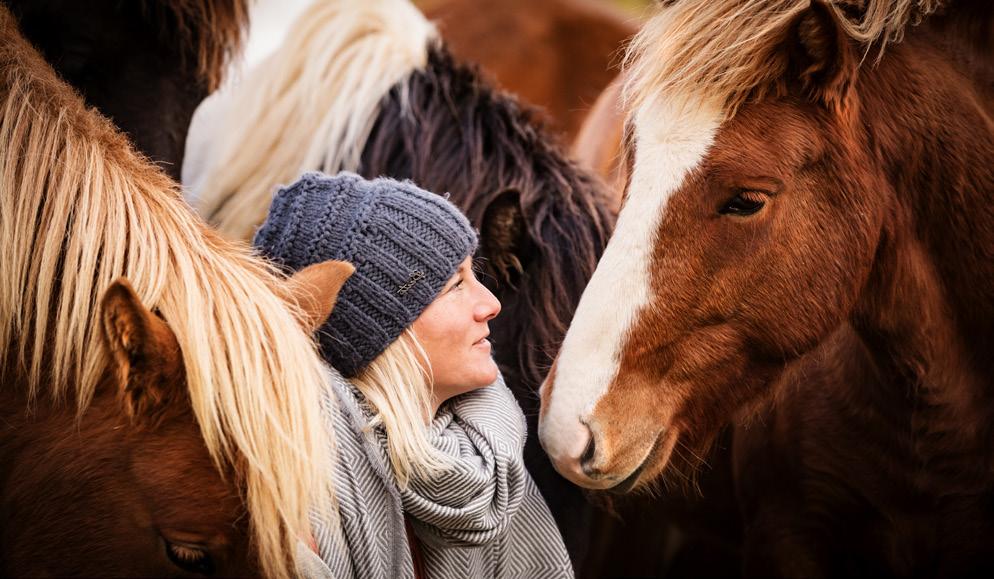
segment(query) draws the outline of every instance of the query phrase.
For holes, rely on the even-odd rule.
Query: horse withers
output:
[[[562,474],[587,487],[631,491],[695,468],[724,424],[738,423],[736,480],[746,516],[746,570],[757,574],[804,575],[867,573],[956,575],[989,570],[994,489],[990,344],[994,341],[994,217],[988,195],[994,188],[990,48],[991,5],[984,2],[952,2],[934,13],[935,3],[865,3],[862,9],[822,2],[688,2],[665,3],[635,41],[629,79],[631,176],[617,228],[582,299],[553,370],[544,385],[540,437]]]

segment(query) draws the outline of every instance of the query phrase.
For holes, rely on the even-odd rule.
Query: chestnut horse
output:
[[[178,575],[255,576],[263,572],[254,556],[246,517],[248,513],[235,484],[240,474],[228,464],[220,473],[205,444],[193,409],[178,339],[163,319],[146,308],[123,277],[106,289],[100,308],[102,335],[110,360],[98,380],[91,403],[79,417],[74,407],[63,404],[31,404],[27,392],[5,387],[0,390],[0,464],[4,465],[0,481],[0,571],[5,576],[174,576]],[[315,327],[326,317],[352,267],[335,261],[295,274],[291,287],[309,313],[308,326]],[[309,288],[317,288],[323,293],[316,295]]]
[[[290,577],[299,537],[307,533],[309,507],[329,497],[327,436],[318,411],[319,392],[327,383],[327,371],[295,312],[297,296],[268,265],[216,235],[191,213],[171,179],[131,150],[127,141],[106,119],[87,107],[22,36],[12,15],[0,5],[0,235],[5,243],[0,269],[0,386],[3,391],[0,542],[0,574],[146,574],[184,567],[169,558],[202,561],[205,553],[231,562],[230,573],[242,572],[241,560],[267,576]],[[116,404],[107,384],[132,387],[131,379],[156,381],[162,388],[135,391]],[[178,509],[198,508],[201,488],[218,506],[184,519]],[[134,409],[130,424],[114,432],[123,403]],[[159,462],[141,443],[187,450],[167,452]],[[161,361],[182,361],[182,372],[155,370]],[[116,488],[127,494],[106,494],[107,477],[119,476]],[[160,329],[133,333],[139,318]],[[109,288],[124,275],[134,291]],[[118,473],[112,458],[130,462],[131,470]],[[169,326],[175,345],[145,308]],[[176,535],[165,536],[169,521],[179,521]],[[188,456],[192,471],[166,474],[165,469],[183,469]],[[214,480],[199,480],[209,462]],[[120,325],[112,317],[123,311]]]
[[[571,156],[582,165],[594,171],[605,181],[610,192],[611,208],[615,216],[619,212],[629,169],[625,163],[624,148],[624,118],[622,94],[623,81],[619,74],[601,93],[585,117],[577,135],[571,144]]]
[[[194,110],[209,93],[217,89],[230,60],[239,51],[248,16],[246,0],[144,0],[129,2],[114,0],[69,1],[65,0],[2,0],[18,20],[23,34],[38,49],[64,80],[76,88],[88,104],[97,108],[127,134],[135,146],[174,179],[179,180],[187,131]]]
[[[994,9],[989,2],[956,0],[930,14],[936,2],[864,2],[858,7],[806,0],[734,1],[686,0],[664,4],[633,43],[628,78],[632,171],[617,228],[584,294],[553,369],[543,386],[539,436],[561,472],[582,486],[628,491],[694,467],[722,425],[736,422],[736,475],[745,518],[747,571],[755,574],[816,575],[863,573],[958,575],[990,571],[994,493],[994,362],[988,352],[994,340],[994,170],[992,30]]]
[[[423,0],[418,4],[430,21],[435,21],[446,44],[457,59],[478,64],[500,87],[541,108],[552,130],[563,135],[567,142],[576,137],[591,105],[614,78],[624,43],[638,31],[637,20],[603,0],[502,0],[498,2],[480,2],[476,0]]]

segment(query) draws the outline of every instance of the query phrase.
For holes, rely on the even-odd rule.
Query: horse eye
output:
[[[748,216],[754,214],[764,207],[765,203],[761,193],[750,191],[745,191],[736,195],[728,201],[725,204],[719,211],[719,213],[725,215]]]
[[[167,556],[174,565],[187,572],[205,575],[213,575],[215,571],[215,567],[214,562],[209,552],[204,548],[178,543],[174,543],[164,538]]]

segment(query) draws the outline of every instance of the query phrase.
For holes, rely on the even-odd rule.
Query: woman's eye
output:
[[[726,202],[719,211],[720,214],[727,215],[748,216],[756,213],[765,206],[764,194],[752,191],[745,191],[736,195]]]
[[[164,539],[165,543],[167,556],[174,565],[187,572],[196,573],[204,575],[213,575],[215,571],[215,567],[214,562],[209,552],[205,548],[185,544],[175,543]]]

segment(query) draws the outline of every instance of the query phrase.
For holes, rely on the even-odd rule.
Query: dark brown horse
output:
[[[582,485],[626,491],[694,467],[723,425],[736,422],[736,477],[745,517],[747,572],[796,576],[864,574],[957,576],[990,573],[994,525],[994,362],[989,354],[994,338],[994,171],[994,69],[990,60],[994,9],[989,3],[965,0],[937,8],[933,2],[812,3],[803,1],[717,3],[689,0],[665,4],[636,41],[630,71],[631,177],[615,233],[580,304],[543,394],[542,439],[560,471]]]
[[[614,77],[625,42],[637,32],[637,19],[626,14],[611,4],[600,0],[507,0],[484,2],[473,0],[425,0],[418,3],[428,18],[436,22],[449,50],[460,60],[476,63],[502,88],[516,94],[524,101],[537,106],[543,111],[552,131],[561,133],[568,142],[576,136],[591,105]]]
[[[328,375],[306,331],[314,317],[315,297],[313,281],[286,282],[244,248],[224,242],[191,213],[173,182],[139,155],[109,121],[86,106],[21,35],[14,17],[0,4],[0,227],[5,249],[0,265],[0,512],[0,575],[93,575],[180,574],[214,568],[221,573],[290,576],[299,538],[308,533],[308,509],[331,495],[326,474],[329,451],[317,404]],[[126,276],[133,290],[115,281]]]
[[[175,179],[179,179],[186,135],[193,111],[206,96],[218,87],[229,60],[239,51],[248,15],[245,0],[98,0],[83,2],[60,0],[3,0],[18,19],[23,33],[47,59],[66,82],[74,86],[88,103],[107,116],[130,137],[136,147]]]

